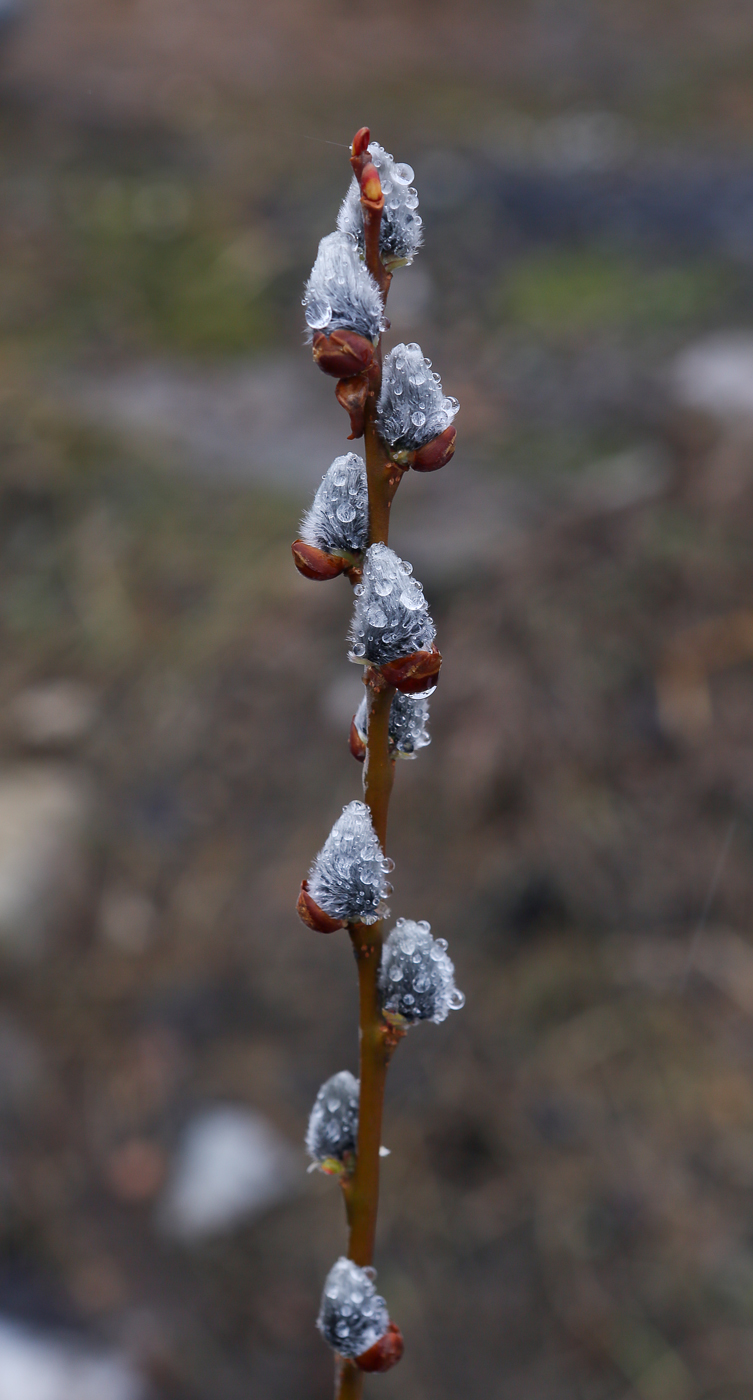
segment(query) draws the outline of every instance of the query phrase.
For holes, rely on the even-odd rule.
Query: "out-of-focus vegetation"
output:
[[[81,1330],[130,1356],[160,1400],[278,1400],[331,1393],[330,1359],[313,1329],[319,1285],[343,1241],[339,1194],[299,1163],[298,1192],[226,1235],[183,1244],[165,1234],[159,1212],[186,1128],[207,1105],[231,1102],[260,1112],[296,1147],[319,1082],[356,1061],[353,971],[342,943],[310,937],[292,913],[296,887],[337,812],[360,784],[345,742],[359,680],[344,661],[348,588],[302,584],[286,547],[343,419],[302,349],[300,287],[349,179],[346,143],[361,123],[416,169],[427,247],[393,285],[391,338],[419,341],[461,403],[458,456],[444,473],[403,483],[394,510],[395,540],[425,582],[446,662],[432,708],[432,747],[397,773],[392,833],[397,913],[428,918],[449,943],[469,1004],[441,1033],[412,1034],[395,1059],[387,1116],[379,1283],[408,1339],[405,1361],[379,1383],[385,1397],[442,1400],[742,1400],[753,1388],[751,1327],[753,1145],[750,658],[742,647],[705,675],[710,712],[659,705],[657,683],[676,638],[750,608],[753,479],[748,419],[693,409],[673,388],[675,358],[689,341],[750,326],[753,163],[749,18],[733,6],[526,7],[382,6],[372,18],[369,82],[363,75],[363,15],[330,6],[185,8],[40,3],[5,51],[0,100],[0,844],[21,825],[6,796],[41,778],[78,795],[80,885],[50,873],[60,899],[40,958],[26,965],[4,923],[0,975],[0,1312]],[[31,721],[61,680],[84,688],[78,726]]]
[[[518,258],[501,280],[492,304],[501,323],[525,327],[535,333],[573,336],[609,328],[646,331],[685,325],[695,326],[711,314],[718,316],[720,305],[733,300],[736,280],[733,271],[723,265],[691,264],[686,266],[646,267],[631,258],[596,249],[566,251],[554,250]]]

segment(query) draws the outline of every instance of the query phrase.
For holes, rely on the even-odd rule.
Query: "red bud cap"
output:
[[[370,1348],[355,1359],[356,1367],[365,1372],[385,1372],[400,1361],[404,1350],[404,1341],[400,1330],[395,1323],[390,1322],[384,1335]]]
[[[413,469],[423,473],[437,470],[447,464],[454,454],[456,443],[457,429],[451,424],[439,435],[416,452],[411,463]]]
[[[366,745],[356,726],[355,719],[351,723],[349,739],[349,745],[351,753],[357,761],[362,762],[365,760],[366,752]]]
[[[361,157],[367,153],[370,140],[370,129],[367,127],[361,127],[353,139],[351,154],[353,158]]]
[[[360,184],[362,197],[373,204],[378,204],[383,198],[380,178],[375,165],[370,161],[365,164],[361,173]]]
[[[318,932],[327,934],[346,927],[345,922],[331,917],[316,903],[308,892],[307,880],[303,880],[301,885],[301,889],[297,903],[297,911],[302,921],[310,928]]]
[[[294,561],[297,569],[304,577],[316,581],[324,581],[334,578],[350,568],[352,561],[338,555],[328,553],[299,539],[294,542],[291,547]]]
[[[407,694],[421,694],[437,683],[438,675],[442,660],[441,654],[435,647],[430,650],[418,651],[392,661],[383,663],[379,668],[388,684]]]
[[[373,358],[374,346],[370,340],[356,332],[345,328],[340,328],[327,335],[320,331],[313,336],[312,349],[314,360],[322,371],[339,379],[352,377],[361,373],[368,368]]]

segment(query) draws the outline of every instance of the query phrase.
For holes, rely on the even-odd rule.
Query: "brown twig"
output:
[[[336,1363],[336,1400],[358,1400],[362,1393],[363,1373],[357,1368],[353,1362],[340,1357]]]
[[[349,1227],[348,1256],[361,1267],[372,1265],[378,1207],[381,1134],[386,1072],[394,1045],[387,1035],[379,1003],[378,980],[383,936],[381,922],[369,926],[354,923],[349,930],[359,975],[359,1120],[356,1162],[352,1176],[342,1182]],[[368,725],[363,778],[364,794],[382,850],[386,849],[387,817],[395,765],[389,750],[389,715],[395,688],[386,684],[378,670],[369,667],[364,675],[368,698]],[[369,504],[369,543],[388,543],[390,508],[403,471],[390,461],[376,431],[376,409],[381,383],[381,339],[369,378],[369,390],[364,409],[364,432]],[[363,128],[354,139],[351,162],[360,184],[364,219],[366,262],[386,301],[391,279],[379,257],[379,234],[384,201],[375,167],[369,163],[369,129]],[[362,1392],[363,1374],[352,1362],[340,1360],[336,1371],[336,1400],[358,1400]]]

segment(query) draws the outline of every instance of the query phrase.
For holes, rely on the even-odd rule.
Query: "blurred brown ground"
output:
[[[30,6],[5,33],[0,100],[0,492],[0,873],[6,882],[0,1020],[0,1313],[112,1345],[143,1370],[156,1400],[323,1398],[331,1392],[331,1360],[312,1327],[323,1276],[345,1241],[338,1189],[299,1164],[299,1191],[232,1232],[192,1246],[166,1239],[155,1212],[185,1124],[211,1103],[248,1104],[297,1148],[319,1082],[356,1061],[354,974],[345,946],[309,935],[292,912],[299,880],[341,806],[360,790],[345,738],[359,687],[344,659],[348,589],[303,584],[288,555],[300,511],[345,430],[300,344],[300,287],[347,180],[346,142],[362,122],[415,168],[428,246],[395,289],[394,336],[419,339],[462,404],[457,459],[437,479],[406,479],[395,506],[395,540],[425,581],[446,662],[432,708],[432,747],[398,771],[391,829],[396,914],[428,919],[449,944],[468,1005],[441,1028],[417,1029],[400,1049],[390,1078],[378,1281],[406,1335],[405,1361],[369,1391],[414,1400],[741,1400],[753,1392],[753,728],[747,631],[753,599],[753,438],[745,415],[687,406],[667,369],[690,342],[752,324],[753,16],[746,5],[383,6],[372,17],[347,5],[71,1]],[[39,812],[38,783],[46,796],[24,854],[52,891],[40,913],[12,914],[19,811]]]

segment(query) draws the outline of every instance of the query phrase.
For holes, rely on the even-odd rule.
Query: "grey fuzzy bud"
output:
[[[306,543],[330,553],[341,551],[360,553],[366,549],[368,542],[368,494],[366,468],[363,459],[353,451],[336,458],[328,469],[317,491],[311,506],[301,522],[300,537]]]
[[[330,1078],[319,1089],[310,1117],[305,1141],[307,1150],[313,1161],[320,1166],[330,1160],[341,1162],[347,1153],[355,1153],[358,1127],[359,1097],[359,1081],[348,1071],[341,1071]]]
[[[326,1342],[341,1355],[350,1358],[358,1357],[375,1345],[386,1334],[389,1324],[389,1316],[385,1300],[376,1293],[372,1270],[363,1269],[345,1257],[340,1257],[330,1270],[325,1282],[317,1325]]]
[[[411,566],[403,561],[386,545],[379,543],[370,547],[365,556],[361,583],[355,587],[355,608],[349,636],[352,660],[380,665],[420,650],[430,650],[436,635],[421,585],[411,578]]]
[[[320,242],[315,263],[306,285],[303,301],[310,342],[314,332],[320,330],[328,334],[337,329],[350,329],[375,342],[384,326],[382,299],[376,282],[361,259],[355,241],[345,233],[338,231],[324,237]]]
[[[308,879],[308,892],[321,909],[332,918],[350,922],[373,923],[388,912],[382,902],[391,889],[385,879],[386,872],[393,867],[385,860],[375,832],[368,807],[360,801],[353,801],[344,808],[312,866]]]
[[[433,373],[418,343],[398,344],[384,359],[381,389],[377,409],[377,427],[381,438],[395,450],[414,451],[426,445],[449,427],[460,407],[457,400],[444,394],[439,376]]]
[[[445,1020],[450,1010],[459,1009],[464,1005],[465,998],[455,985],[453,964],[446,952],[446,940],[433,940],[428,922],[400,919],[384,943],[379,976],[379,987],[383,1011],[412,1024],[425,1019],[438,1024]]]
[[[403,265],[410,265],[423,240],[422,220],[416,211],[419,203],[417,192],[411,185],[415,173],[409,165],[399,163],[376,142],[369,144],[369,152],[380,177],[384,201],[380,232],[380,255],[387,270]],[[354,237],[360,248],[364,246],[363,216],[358,181],[353,178],[338,215],[338,229]]]
[[[428,697],[404,694],[398,691],[392,701],[389,720],[389,738],[391,748],[402,757],[412,759],[420,748],[427,746],[431,742],[427,727],[428,721]],[[365,695],[354,718],[355,728],[363,742],[367,742],[367,700]]]

